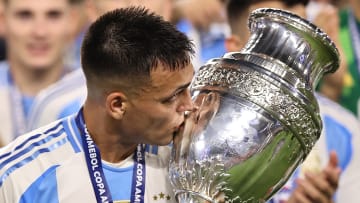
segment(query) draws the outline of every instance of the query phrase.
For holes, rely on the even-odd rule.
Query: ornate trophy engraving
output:
[[[191,85],[191,89],[194,101],[198,109],[188,114],[184,126],[175,137],[169,172],[171,181],[175,189],[177,201],[182,203],[225,202],[265,202],[283,186],[296,167],[301,163],[308,154],[320,135],[322,127],[318,105],[313,93],[316,84],[323,74],[335,71],[339,64],[338,52],[335,46],[325,33],[309,22],[293,14],[284,11],[273,9],[258,9],[250,14],[249,23],[251,37],[245,48],[239,52],[228,53],[221,58],[212,60],[200,68]]]

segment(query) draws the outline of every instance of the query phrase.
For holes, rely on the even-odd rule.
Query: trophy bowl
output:
[[[339,67],[339,54],[334,44],[327,35],[314,25],[298,16],[283,10],[263,8],[253,11],[249,18],[250,38],[244,49],[239,52],[226,53],[222,58],[212,59],[198,70],[191,85],[191,91],[196,110],[187,113],[184,126],[174,138],[173,147],[169,168],[169,176],[175,192],[177,202],[185,203],[222,202],[265,202],[282,187],[299,164],[305,159],[320,136],[322,125],[317,102],[314,96],[314,90],[319,79],[326,73],[333,72]]]

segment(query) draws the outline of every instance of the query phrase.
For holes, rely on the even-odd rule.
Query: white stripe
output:
[[[53,166],[64,162],[69,159],[74,155],[71,144],[68,142],[61,146],[54,151],[49,153],[44,153],[42,154],[32,161],[12,172],[7,178],[0,189],[0,193],[5,193],[4,195],[13,196],[13,201],[10,202],[18,202],[21,196],[33,182],[37,179],[48,169]],[[58,141],[62,139],[66,140],[64,133],[60,138],[53,141]],[[0,201],[2,199],[0,194]],[[48,144],[53,144],[53,142]],[[7,190],[9,193],[7,194]]]
[[[61,125],[55,129],[51,131],[46,134],[41,134],[38,138],[34,138],[36,139],[30,141],[20,148],[16,150],[17,147],[22,145],[26,140],[32,136],[34,136],[39,133],[36,132],[27,134],[27,135],[22,136],[17,139],[12,143],[6,147],[1,152],[1,154],[11,153],[10,155],[5,157],[1,159],[0,165],[4,162],[14,158],[14,160],[10,161],[0,168],[0,175],[1,175],[10,167],[20,162],[25,158],[30,156],[39,149],[49,147],[62,139],[66,138],[66,134],[64,132],[59,135],[59,136],[51,138],[47,136],[53,135],[58,133],[65,128]],[[28,147],[32,147],[33,148],[29,151],[25,152],[22,154],[23,150],[26,150],[30,148]],[[35,144],[40,143],[40,145],[38,146],[30,146],[33,145],[37,145]],[[56,126],[52,124],[50,128]],[[46,139],[50,139],[48,140],[46,142]],[[15,156],[18,156],[18,157],[15,158]],[[44,143],[40,142],[44,141]],[[17,155],[19,155],[20,152],[20,156]]]

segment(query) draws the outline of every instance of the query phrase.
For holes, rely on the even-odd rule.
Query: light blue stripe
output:
[[[106,179],[107,182],[110,189],[111,195],[114,201],[115,200],[129,200],[131,195],[130,196],[131,191],[133,170],[133,165],[123,168],[119,168],[108,166],[107,164],[103,164],[103,169]]]
[[[52,151],[65,144],[66,142],[67,144],[67,138],[65,138],[55,143],[49,147],[43,148],[33,153],[33,154],[14,165],[12,166],[8,169],[5,172],[1,177],[0,175],[0,187],[1,187],[7,177],[13,172],[17,169],[21,167],[38,157],[40,154]]]
[[[341,123],[337,121],[330,116],[324,115],[323,117],[323,121],[325,124],[327,149],[330,151],[335,150],[338,156],[339,162],[341,168],[343,172],[349,164],[351,160],[353,152],[352,139],[352,135],[350,131]]]
[[[68,121],[73,119],[70,118],[66,118],[68,119],[63,119],[62,122],[64,128],[67,135],[67,137],[73,148],[75,153],[81,152],[80,148],[76,142],[75,140],[72,132],[69,125],[68,126]],[[75,134],[76,134],[76,130],[74,129]]]
[[[58,192],[57,187],[56,168],[60,165],[55,165],[46,170],[37,180],[32,183],[29,187],[23,194],[20,199],[19,203],[59,203]]]
[[[30,137],[23,142],[19,145],[15,147],[15,150],[12,150],[12,151],[1,156],[0,157],[0,161],[5,158],[9,156],[16,151],[22,148],[28,143],[33,140],[36,139],[41,136],[45,134],[48,134],[52,131],[58,130],[56,129],[61,125],[60,121],[55,127],[51,128],[48,130],[44,132],[44,134],[36,134]]]
[[[64,118],[71,115],[76,113],[81,109],[83,102],[80,102],[83,100],[80,96],[73,101],[66,105],[59,114],[56,119],[58,120],[59,119]]]
[[[46,138],[43,139],[37,142],[33,143],[21,151],[16,154],[11,156],[7,159],[3,161],[0,165],[0,170],[6,165],[12,161],[13,161],[18,158],[22,156],[32,150],[33,148],[44,144],[61,135],[64,131],[64,129],[62,128],[58,131],[60,132],[55,132],[57,133],[47,135]]]

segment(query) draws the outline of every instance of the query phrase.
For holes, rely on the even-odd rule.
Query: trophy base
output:
[[[175,200],[176,198],[177,203],[221,203],[218,201],[214,200],[211,198],[207,196],[196,192],[185,190],[178,190],[175,195]]]

